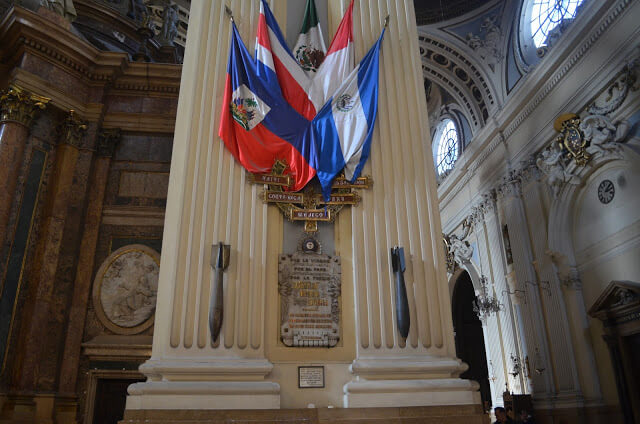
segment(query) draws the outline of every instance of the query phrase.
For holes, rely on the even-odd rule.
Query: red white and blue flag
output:
[[[302,115],[309,120],[313,119],[317,113],[352,71],[355,65],[353,39],[353,0],[345,13],[324,60],[315,73],[306,73],[289,48],[277,22],[265,0],[262,0],[261,5],[256,46],[256,57],[260,71],[271,70],[277,77],[284,98]]]
[[[288,104],[274,80],[258,73],[257,65],[242,41],[235,24],[232,24],[232,33],[225,89],[219,134],[228,149],[244,168],[253,173],[265,173],[270,171],[276,159],[284,160],[288,165],[286,173],[291,175],[293,183],[289,190],[296,191],[301,189],[316,175],[317,159],[317,150],[310,121],[304,117]]]

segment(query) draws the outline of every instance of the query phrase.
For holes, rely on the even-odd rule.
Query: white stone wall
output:
[[[567,181],[551,188],[549,177],[536,166],[536,156],[560,134],[552,127],[557,117],[566,113],[576,113],[583,119],[595,111],[589,107],[595,100],[597,105],[613,104],[621,93],[620,74],[628,63],[638,56],[640,5],[628,0],[585,2],[585,8],[563,37],[505,98],[503,105],[474,137],[471,143],[438,189],[444,234],[463,234],[462,223],[466,218],[474,224],[467,240],[478,248],[472,266],[487,276],[504,309],[483,322],[490,378],[494,405],[500,405],[505,384],[516,393],[532,393],[538,409],[617,404],[617,394],[608,351],[603,341],[601,324],[587,315],[588,310],[611,280],[640,280],[640,191],[640,139],[632,134],[604,148],[590,147],[591,159],[584,168],[571,163],[566,168]],[[605,115],[621,133],[625,120],[635,121],[640,110],[640,93],[630,88],[623,102]],[[597,187],[604,178],[613,181],[616,189],[614,200],[606,205],[597,200]],[[531,367],[515,379],[508,373],[513,369],[510,354],[516,354]],[[513,259],[513,265],[506,264],[502,228],[508,226]],[[474,279],[474,286],[479,294],[479,283]]]

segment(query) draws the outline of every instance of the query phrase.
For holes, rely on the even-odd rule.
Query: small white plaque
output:
[[[324,366],[299,366],[298,369],[299,388],[325,388],[324,371]]]

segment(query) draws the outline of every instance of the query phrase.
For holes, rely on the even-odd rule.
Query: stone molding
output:
[[[6,63],[10,66],[15,66],[20,59],[16,52],[32,54],[47,61],[67,73],[74,74],[81,79],[96,84],[112,84],[112,89],[174,98],[178,96],[182,66],[173,64],[145,63],[130,62],[126,53],[100,51],[89,43],[79,38],[72,32],[61,27],[50,20],[22,7],[13,7],[0,24],[0,62]],[[55,87],[43,87],[52,93],[42,92],[46,96],[55,98]]]
[[[0,123],[9,121],[16,122],[29,128],[38,112],[45,109],[51,99],[33,94],[17,86],[13,85],[0,93]]]

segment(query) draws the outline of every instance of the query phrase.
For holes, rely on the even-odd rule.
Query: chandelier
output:
[[[498,300],[494,297],[488,296],[488,284],[487,279],[483,274],[481,277],[481,288],[482,292],[473,302],[473,310],[477,315],[481,319],[489,316],[493,313],[496,313],[503,308]]]

